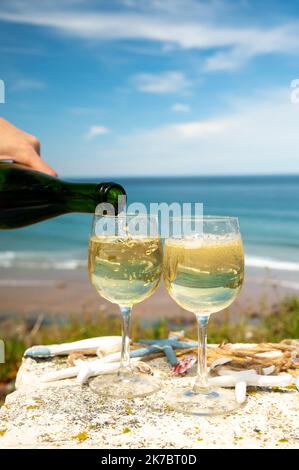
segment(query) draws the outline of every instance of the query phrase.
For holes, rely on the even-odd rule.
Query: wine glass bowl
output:
[[[166,287],[171,297],[183,308],[196,314],[205,314],[209,315],[227,307],[234,301],[242,286],[244,267],[242,242],[240,237],[234,234],[226,235],[206,233],[201,237],[174,239],[165,240],[164,257],[164,279]]]
[[[201,218],[201,231],[197,233],[184,233],[165,240],[163,267],[165,285],[170,295],[177,304],[196,315],[198,326],[199,347],[198,352],[198,372],[196,381],[192,390],[176,390],[168,395],[168,402],[175,409],[188,413],[203,415],[219,414],[232,411],[238,407],[234,394],[231,390],[214,391],[209,387],[206,369],[206,329],[210,315],[227,307],[235,300],[239,293],[243,282],[244,272],[244,263],[243,248],[237,219],[229,217],[218,217],[206,216]]]
[[[118,374],[94,378],[90,383],[91,389],[101,395],[106,395],[120,398],[142,396],[152,393],[160,388],[160,382],[152,376],[144,376],[134,373],[130,362],[129,337],[130,320],[132,307],[136,304],[141,302],[153,294],[159,284],[162,272],[162,246],[157,224],[156,218],[148,215],[122,214],[116,217],[108,216],[94,217],[93,227],[89,245],[89,273],[91,282],[101,296],[110,301],[119,305],[122,319],[122,341],[121,362]]]
[[[137,237],[116,237],[95,236],[90,238],[89,249],[89,270],[92,283],[100,295],[104,298],[119,305],[132,306],[143,301],[153,293],[159,284],[161,273],[161,261],[162,255],[161,242],[158,237],[147,238]]]

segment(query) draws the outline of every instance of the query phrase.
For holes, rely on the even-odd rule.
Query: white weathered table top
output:
[[[165,378],[163,382],[164,388],[157,393],[144,399],[124,400],[114,400],[101,398],[93,394],[87,386],[81,387],[75,384],[74,378],[52,383],[42,384],[39,379],[42,374],[65,367],[66,363],[63,359],[38,362],[27,358],[23,362],[18,375],[18,389],[7,397],[5,404],[0,410],[0,448],[155,448],[299,448],[299,419],[298,415],[299,403],[299,394],[296,390],[282,389],[273,391],[259,390],[249,394],[246,405],[234,414],[209,418],[188,416],[169,410],[164,400],[165,392],[171,388],[188,381],[193,380],[192,371],[184,378]],[[158,358],[150,362],[152,366],[162,371],[170,370],[165,358]]]

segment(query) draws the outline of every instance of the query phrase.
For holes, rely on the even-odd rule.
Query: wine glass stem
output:
[[[207,327],[209,319],[209,315],[202,315],[198,314],[196,315],[198,327],[198,362],[197,375],[193,390],[196,393],[205,393],[209,390],[207,368]]]
[[[132,375],[132,371],[130,363],[130,340],[129,336],[130,326],[131,314],[132,308],[125,306],[120,306],[121,315],[122,321],[122,340],[121,357],[121,361],[120,366],[118,372],[118,376],[124,379]]]

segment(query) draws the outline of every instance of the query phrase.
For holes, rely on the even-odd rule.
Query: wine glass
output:
[[[130,361],[130,346],[129,333],[132,306],[150,297],[159,285],[162,272],[162,247],[156,218],[148,215],[122,214],[116,216],[99,216],[95,213],[89,245],[89,273],[91,282],[101,296],[113,303],[119,304],[122,322],[122,337],[121,360],[118,372],[104,377],[100,376],[90,381],[90,388],[98,394],[120,398],[130,398],[148,395],[154,392],[160,388],[160,383],[158,379],[152,376],[146,376],[138,374],[134,371]]]
[[[235,300],[239,293],[242,285],[244,273],[244,262],[242,242],[237,218],[225,217],[204,216],[199,218],[181,218],[182,227],[190,228],[165,240],[163,268],[165,284],[170,295],[177,304],[196,315],[198,327],[198,365],[197,376],[193,387],[176,389],[169,394],[167,398],[168,404],[176,410],[191,414],[202,415],[211,415],[231,412],[240,406],[236,401],[234,391],[229,389],[219,389],[215,390],[210,387],[207,372],[207,326],[210,315],[227,307]],[[198,224],[198,232],[190,232],[194,224]]]

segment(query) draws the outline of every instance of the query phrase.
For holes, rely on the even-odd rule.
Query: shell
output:
[[[262,371],[264,375],[268,375],[272,374],[275,370],[275,365],[271,365],[271,366],[263,368]]]
[[[235,395],[237,403],[241,404],[245,402],[246,400],[246,388],[247,386],[246,381],[238,381],[235,386]]]
[[[217,367],[225,364],[232,361],[232,359],[227,357],[222,357],[224,358],[220,358],[213,361],[210,366],[210,371],[211,371]]]
[[[138,372],[148,374],[153,374],[153,371],[149,364],[142,361],[140,361],[135,364],[134,368],[138,370]]]
[[[297,350],[295,350],[291,352],[291,361],[295,364],[299,364],[299,351]]]
[[[173,376],[174,375],[182,375],[196,363],[196,356],[192,355],[189,356],[184,358],[179,361],[172,369]]]

